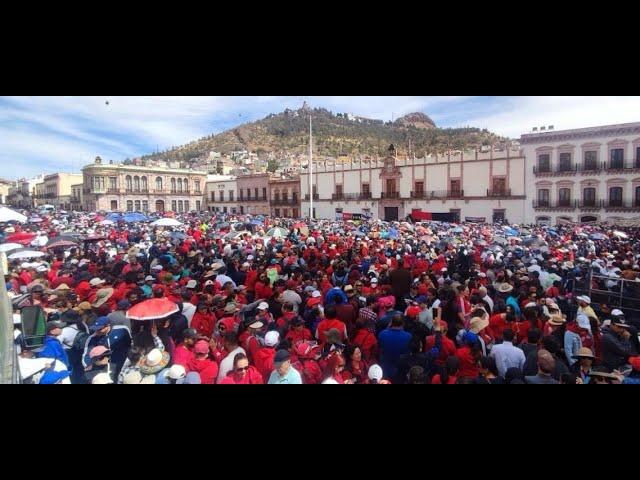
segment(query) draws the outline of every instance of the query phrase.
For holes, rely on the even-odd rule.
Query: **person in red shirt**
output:
[[[262,376],[255,367],[249,365],[249,361],[246,355],[242,353],[237,353],[234,358],[234,367],[220,383],[221,384],[264,384]]]
[[[296,313],[293,310],[293,305],[289,303],[284,303],[282,306],[282,311],[283,315],[275,322],[279,330],[286,333],[289,329],[291,320],[296,317]]]
[[[217,363],[209,358],[209,343],[204,340],[199,340],[194,347],[194,356],[189,365],[189,372],[194,371],[200,374],[202,384],[214,384],[218,374],[218,367]]]
[[[482,355],[480,344],[477,335],[471,332],[466,332],[463,338],[464,346],[457,350],[456,355],[460,363],[460,366],[458,374],[459,377],[466,377],[475,379],[479,374],[479,361]]]
[[[264,383],[267,383],[270,376],[274,368],[274,359],[276,352],[276,348],[280,340],[279,332],[273,330],[266,333],[264,341],[265,345],[257,350],[255,353],[253,362],[255,367],[262,376]]]
[[[491,337],[494,338],[497,343],[502,343],[502,332],[507,326],[506,318],[506,314],[504,310],[501,309],[505,306],[496,305],[496,313],[491,315],[488,330]]]
[[[365,361],[370,362],[374,361],[377,356],[377,340],[375,336],[367,327],[367,322],[366,318],[359,318],[356,322],[356,332],[351,344],[360,348],[363,357]]]
[[[195,329],[199,334],[209,338],[212,336],[215,327],[216,319],[214,315],[209,310],[205,303],[198,303],[197,310],[192,319],[191,324],[191,328]]]
[[[300,374],[304,384],[320,384],[323,379],[323,372],[316,359],[319,354],[318,352],[318,348],[307,342],[303,342],[294,347],[294,353],[296,354],[297,360],[292,363],[292,367],[296,369]]]
[[[245,351],[250,360],[253,361],[254,355],[262,346],[258,336],[259,333],[264,326],[264,324],[260,321],[256,321],[255,318],[249,326],[248,326],[247,330],[240,334],[239,338],[239,342],[242,347]]]
[[[271,288],[269,280],[266,273],[262,273],[259,278],[259,279],[255,284],[255,294],[257,299],[266,299],[270,298],[273,294],[273,289]]]
[[[442,347],[440,351],[439,357],[435,360],[435,364],[441,367],[445,366],[446,359],[451,356],[455,356],[457,350],[454,341],[450,339],[447,335],[448,326],[446,322],[440,320],[434,322],[434,329],[436,333],[441,332]],[[425,339],[425,352],[429,352],[436,344],[436,334],[429,336]]]
[[[198,334],[196,330],[192,329],[187,329],[182,333],[183,341],[174,350],[172,358],[173,364],[182,365],[188,372],[192,362],[195,358],[193,348],[198,338]]]
[[[459,366],[459,360],[457,356],[452,356],[447,358],[446,362],[441,374],[434,375],[431,381],[431,384],[454,384],[457,382]]]
[[[312,340],[313,338],[311,331],[304,326],[304,320],[301,316],[296,316],[289,322],[290,328],[287,333],[285,338],[291,342],[291,344],[295,346],[301,342],[307,342]]]
[[[335,305],[328,305],[324,311],[325,318],[321,321],[319,323],[316,330],[316,338],[321,345],[325,344],[327,340],[326,336],[326,332],[331,329],[337,329],[340,335],[340,340],[343,344],[347,337],[347,332],[346,325],[341,321],[336,318],[337,313]]]

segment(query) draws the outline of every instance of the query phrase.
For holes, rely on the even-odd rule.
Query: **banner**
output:
[[[474,223],[486,223],[486,217],[465,217],[465,221],[467,222]]]

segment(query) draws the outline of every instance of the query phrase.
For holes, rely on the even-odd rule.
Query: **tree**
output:
[[[278,167],[278,164],[276,160],[271,159],[268,161],[267,168],[267,172],[275,173]]]

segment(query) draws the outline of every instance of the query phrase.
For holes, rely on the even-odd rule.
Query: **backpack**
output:
[[[76,351],[83,352],[85,347],[86,342],[90,334],[89,334],[84,331],[80,330],[76,336],[75,337],[71,348]]]

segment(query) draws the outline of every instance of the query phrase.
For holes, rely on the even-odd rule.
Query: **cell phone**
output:
[[[438,309],[437,307],[433,307],[432,310],[432,316],[434,319],[437,318],[438,314]]]

